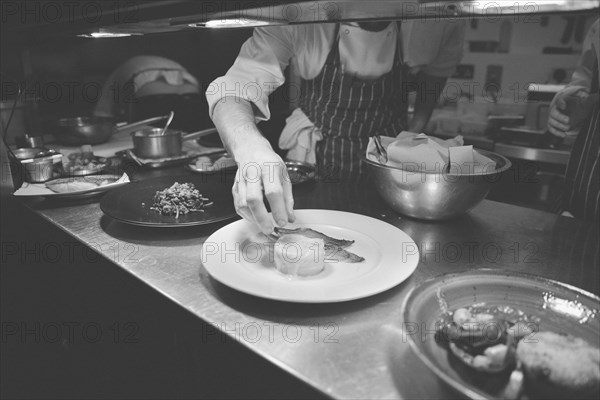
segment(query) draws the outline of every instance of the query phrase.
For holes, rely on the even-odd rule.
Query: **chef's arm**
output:
[[[249,145],[253,146],[264,146],[269,149],[271,149],[269,142],[263,136],[257,127],[255,121],[254,111],[250,102],[242,98],[231,96],[222,98],[215,106],[212,117],[213,122],[219,133],[227,151],[237,160],[243,156]]]
[[[414,114],[412,119],[409,123],[409,131],[419,133],[423,132],[430,118],[447,81],[447,77],[438,77],[427,74],[421,71],[416,76],[416,95],[414,107]]]
[[[258,225],[263,233],[268,234],[273,231],[273,221],[281,226],[294,221],[292,188],[284,162],[273,150],[268,140],[264,138],[256,125],[252,103],[242,98],[234,96],[228,96],[221,99],[214,107],[212,117],[213,122],[218,130],[225,146],[238,165],[235,181],[232,190],[236,212],[244,218]],[[264,204],[265,196],[272,212],[272,218],[269,214]]]

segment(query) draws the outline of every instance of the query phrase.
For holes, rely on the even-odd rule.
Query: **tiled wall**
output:
[[[527,89],[530,83],[542,83],[563,84],[567,83],[579,59],[583,43],[577,40],[577,34],[579,30],[579,39],[584,38],[589,28],[598,16],[591,15],[574,21],[573,30],[569,35],[567,29],[568,20],[559,14],[547,17],[535,16],[515,16],[501,19],[493,18],[470,21],[466,35],[463,60],[460,69],[472,72],[470,76],[457,74],[449,80],[441,101],[448,106],[436,110],[426,132],[438,134],[463,134],[475,136],[483,135],[487,128],[487,116],[493,114],[517,114],[526,116],[525,124],[530,128],[543,130],[547,119],[548,103],[527,102]],[[487,91],[490,80],[498,90]],[[564,54],[551,54],[547,52],[551,48]],[[562,71],[562,79],[556,80],[556,71]],[[488,51],[477,51],[477,46],[484,49]]]
[[[567,20],[558,14],[545,18],[538,16],[522,16],[499,19],[483,19],[477,21],[476,26],[470,25],[467,29],[464,58],[462,63],[474,66],[474,77],[467,79],[454,78],[449,80],[448,92],[449,96],[454,94],[455,88],[459,87],[464,89],[478,97],[486,97],[485,86],[488,66],[499,66],[503,69],[500,85],[501,91],[498,101],[502,103],[517,103],[523,100],[528,83],[558,83],[552,77],[556,70],[562,69],[567,71],[567,80],[579,58],[583,44],[575,40],[575,29],[566,42],[561,42],[567,26]],[[469,41],[500,41],[504,29],[507,33],[507,52],[471,52]],[[549,47],[561,48],[567,51],[571,50],[571,54],[544,54],[544,49]],[[597,17],[590,15],[582,21],[584,35]]]

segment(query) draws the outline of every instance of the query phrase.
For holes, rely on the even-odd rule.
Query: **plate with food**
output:
[[[202,263],[212,277],[223,284],[250,295],[277,300],[302,303],[331,303],[359,299],[380,293],[396,286],[408,278],[415,270],[419,262],[418,247],[407,234],[394,226],[380,220],[359,214],[330,210],[295,210],[296,222],[284,228],[276,228],[272,234],[264,235],[254,226],[245,220],[236,221],[220,229],[210,236],[203,245]]]
[[[127,184],[130,182],[126,173],[121,176],[115,175],[96,175],[55,179],[42,184],[25,183],[13,194],[16,196],[39,196],[48,198],[75,199],[94,197],[110,190],[118,188]]]
[[[133,183],[124,190],[116,190],[111,192],[103,198],[100,204],[102,211],[108,216],[121,222],[136,225],[152,227],[178,227],[208,224],[229,219],[237,216],[233,204],[233,200],[231,192],[231,183],[218,176],[189,174],[181,176],[169,176],[145,180]]]
[[[82,146],[80,151],[72,153],[65,157],[63,157],[62,168],[62,176],[84,176],[97,174],[109,167],[109,160],[103,157],[95,156],[93,153],[91,146],[87,145],[86,146]]]
[[[514,399],[553,398],[598,398],[600,387],[600,298],[577,288],[541,277],[513,272],[484,269],[445,275],[427,281],[413,289],[404,303],[403,333],[420,359],[440,378],[456,390],[471,398]]]

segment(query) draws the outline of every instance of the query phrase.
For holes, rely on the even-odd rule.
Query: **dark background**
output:
[[[273,365],[248,351],[140,282],[108,261],[97,257],[93,263],[76,239],[42,221],[9,196],[0,196],[1,221],[0,226],[0,310],[2,327],[0,366],[0,397],[8,399],[21,398],[302,398],[321,396]],[[195,120],[192,129],[203,129],[212,126],[203,92],[211,81],[224,74],[234,61],[241,45],[252,33],[252,29],[222,30],[203,30],[109,39],[80,38],[70,33],[68,25],[44,26],[32,20],[22,24],[14,18],[3,19],[0,50],[1,100],[9,102],[14,99],[16,84],[30,87],[26,97],[35,111],[26,118],[26,126],[29,134],[44,133],[45,126],[60,117],[91,114],[94,105],[76,88],[72,98],[66,95],[55,98],[47,92],[53,86],[63,87],[70,82],[102,84],[111,72],[127,59],[136,55],[155,55],[169,58],[181,64],[200,81],[202,93],[192,100]],[[274,145],[287,113],[287,102],[281,101],[282,87],[271,102],[273,119],[260,127]],[[65,254],[56,260],[41,260],[35,248],[50,243],[74,245],[74,259]],[[82,337],[82,327],[87,324],[100,326],[104,332],[97,342]],[[25,256],[11,255],[11,246],[33,250]],[[66,324],[75,324],[73,341],[65,340]],[[63,338],[55,342],[51,336],[55,325],[62,327]]]

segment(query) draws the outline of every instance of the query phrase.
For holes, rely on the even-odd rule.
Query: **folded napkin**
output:
[[[382,146],[386,149],[388,157],[387,165],[415,172],[427,172],[448,173],[456,175],[485,173],[495,169],[495,162],[475,151],[472,146],[464,146],[463,138],[459,135],[452,139],[444,140],[426,135],[403,131],[396,138],[386,137],[381,137]],[[373,138],[370,138],[367,150],[367,158],[372,161],[379,162],[377,150]]]
[[[286,120],[286,124],[279,138],[279,145],[281,149],[288,150],[286,157],[287,160],[297,161],[312,164],[316,164],[316,147],[318,142],[323,139],[322,133],[304,113],[300,108],[296,108]]]
[[[22,186],[18,190],[14,192],[14,196],[44,196],[56,194],[58,193],[48,188],[45,183],[32,183],[24,182]],[[88,179],[98,181],[100,176],[92,175],[87,177],[73,177],[60,179],[65,181],[65,185],[69,186],[69,179],[74,186],[74,190],[78,191],[77,182]],[[125,172],[119,179],[114,182],[101,186],[104,188],[108,188],[114,185],[131,182],[130,181],[129,177]],[[80,190],[86,190],[88,189],[82,188]],[[69,192],[67,189],[63,192]]]

